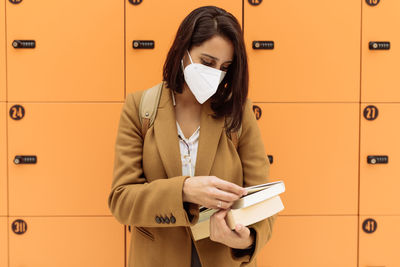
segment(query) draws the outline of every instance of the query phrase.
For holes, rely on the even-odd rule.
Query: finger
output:
[[[236,194],[237,195],[240,197],[246,194],[247,194],[247,190],[233,183],[225,181],[219,178],[215,180],[215,186],[219,189]]]
[[[222,200],[226,202],[232,202],[237,200],[241,197],[237,195],[232,193],[221,190],[217,188],[216,189],[216,198],[220,200]]]
[[[223,219],[225,218],[228,211],[227,209],[220,209],[220,210],[216,212],[211,216],[217,217],[219,219]]]
[[[232,207],[233,202],[227,202],[220,200],[216,199],[218,200],[213,200],[214,204],[215,202],[217,203],[213,205],[214,207],[212,208],[216,209],[220,209],[225,210],[229,208],[231,205]],[[218,204],[221,204],[219,207]]]
[[[224,233],[228,231],[232,231],[230,230],[225,220],[226,214],[227,214],[227,210],[220,210],[214,214],[215,216],[214,220],[214,224],[220,232]]]
[[[214,241],[220,241],[222,237],[223,238],[226,237],[229,232],[232,232],[226,224],[226,222],[224,219],[224,215],[227,211],[222,210],[213,214],[210,218],[210,239]],[[222,218],[218,217],[222,214]]]
[[[250,229],[248,227],[244,226],[241,224],[237,224],[235,227],[235,232],[241,237],[246,237],[250,235]]]

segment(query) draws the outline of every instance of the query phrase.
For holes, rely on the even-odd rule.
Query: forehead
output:
[[[232,42],[228,39],[224,38],[220,36],[215,36],[210,39],[204,42],[199,46],[194,47],[192,48],[192,52],[198,56],[202,54],[207,54],[218,59],[215,60],[223,62],[227,61],[231,61],[233,60],[233,56],[234,48]]]

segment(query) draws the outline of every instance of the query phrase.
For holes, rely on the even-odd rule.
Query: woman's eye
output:
[[[211,66],[212,64],[212,62],[208,62],[203,60],[201,60],[202,64],[203,64],[207,66]]]
[[[227,72],[229,68],[229,66],[227,67],[221,67],[221,70]]]

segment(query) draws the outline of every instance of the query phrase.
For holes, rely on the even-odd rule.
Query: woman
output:
[[[222,9],[212,6],[195,9],[181,23],[164,65],[162,92],[154,123],[143,136],[138,111],[143,91],[128,94],[121,114],[116,142],[113,180],[108,202],[111,212],[120,223],[132,226],[131,246],[129,256],[129,266],[201,266],[205,267],[218,266],[256,266],[256,255],[271,237],[275,216],[246,227],[239,225],[233,230],[229,229],[225,220],[226,213],[235,200],[246,194],[244,187],[268,182],[269,166],[258,126],[252,111],[252,103],[247,99],[248,87],[248,73],[246,52],[240,25],[234,16]],[[190,227],[198,222],[200,206],[219,209],[210,219],[210,237],[193,242]],[[240,128],[240,133],[237,149],[231,139]]]

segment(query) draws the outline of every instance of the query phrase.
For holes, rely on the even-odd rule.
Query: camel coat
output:
[[[164,85],[154,125],[148,129],[145,140],[142,135],[138,112],[142,91],[128,94],[121,112],[115,146],[115,156],[112,185],[108,200],[108,206],[113,216],[122,224],[131,226],[132,231],[128,259],[128,267],[153,267],[157,266],[174,267],[190,267],[191,259],[192,237],[190,226],[195,224],[199,217],[199,205],[182,201],[183,182],[190,176],[182,176],[182,170],[174,107],[172,103],[171,90]],[[199,143],[195,172],[195,176],[215,176],[244,187],[268,182],[270,162],[267,158],[258,126],[252,110],[251,100],[247,100],[244,109],[241,134],[237,151],[224,130],[224,118],[215,119],[208,99],[202,106]],[[272,229],[276,215],[247,227],[254,229],[256,234],[254,252],[249,254],[240,255],[241,250],[233,249],[221,243],[212,241],[208,238],[194,242],[202,267],[215,267],[256,266],[256,256],[271,237]]]

